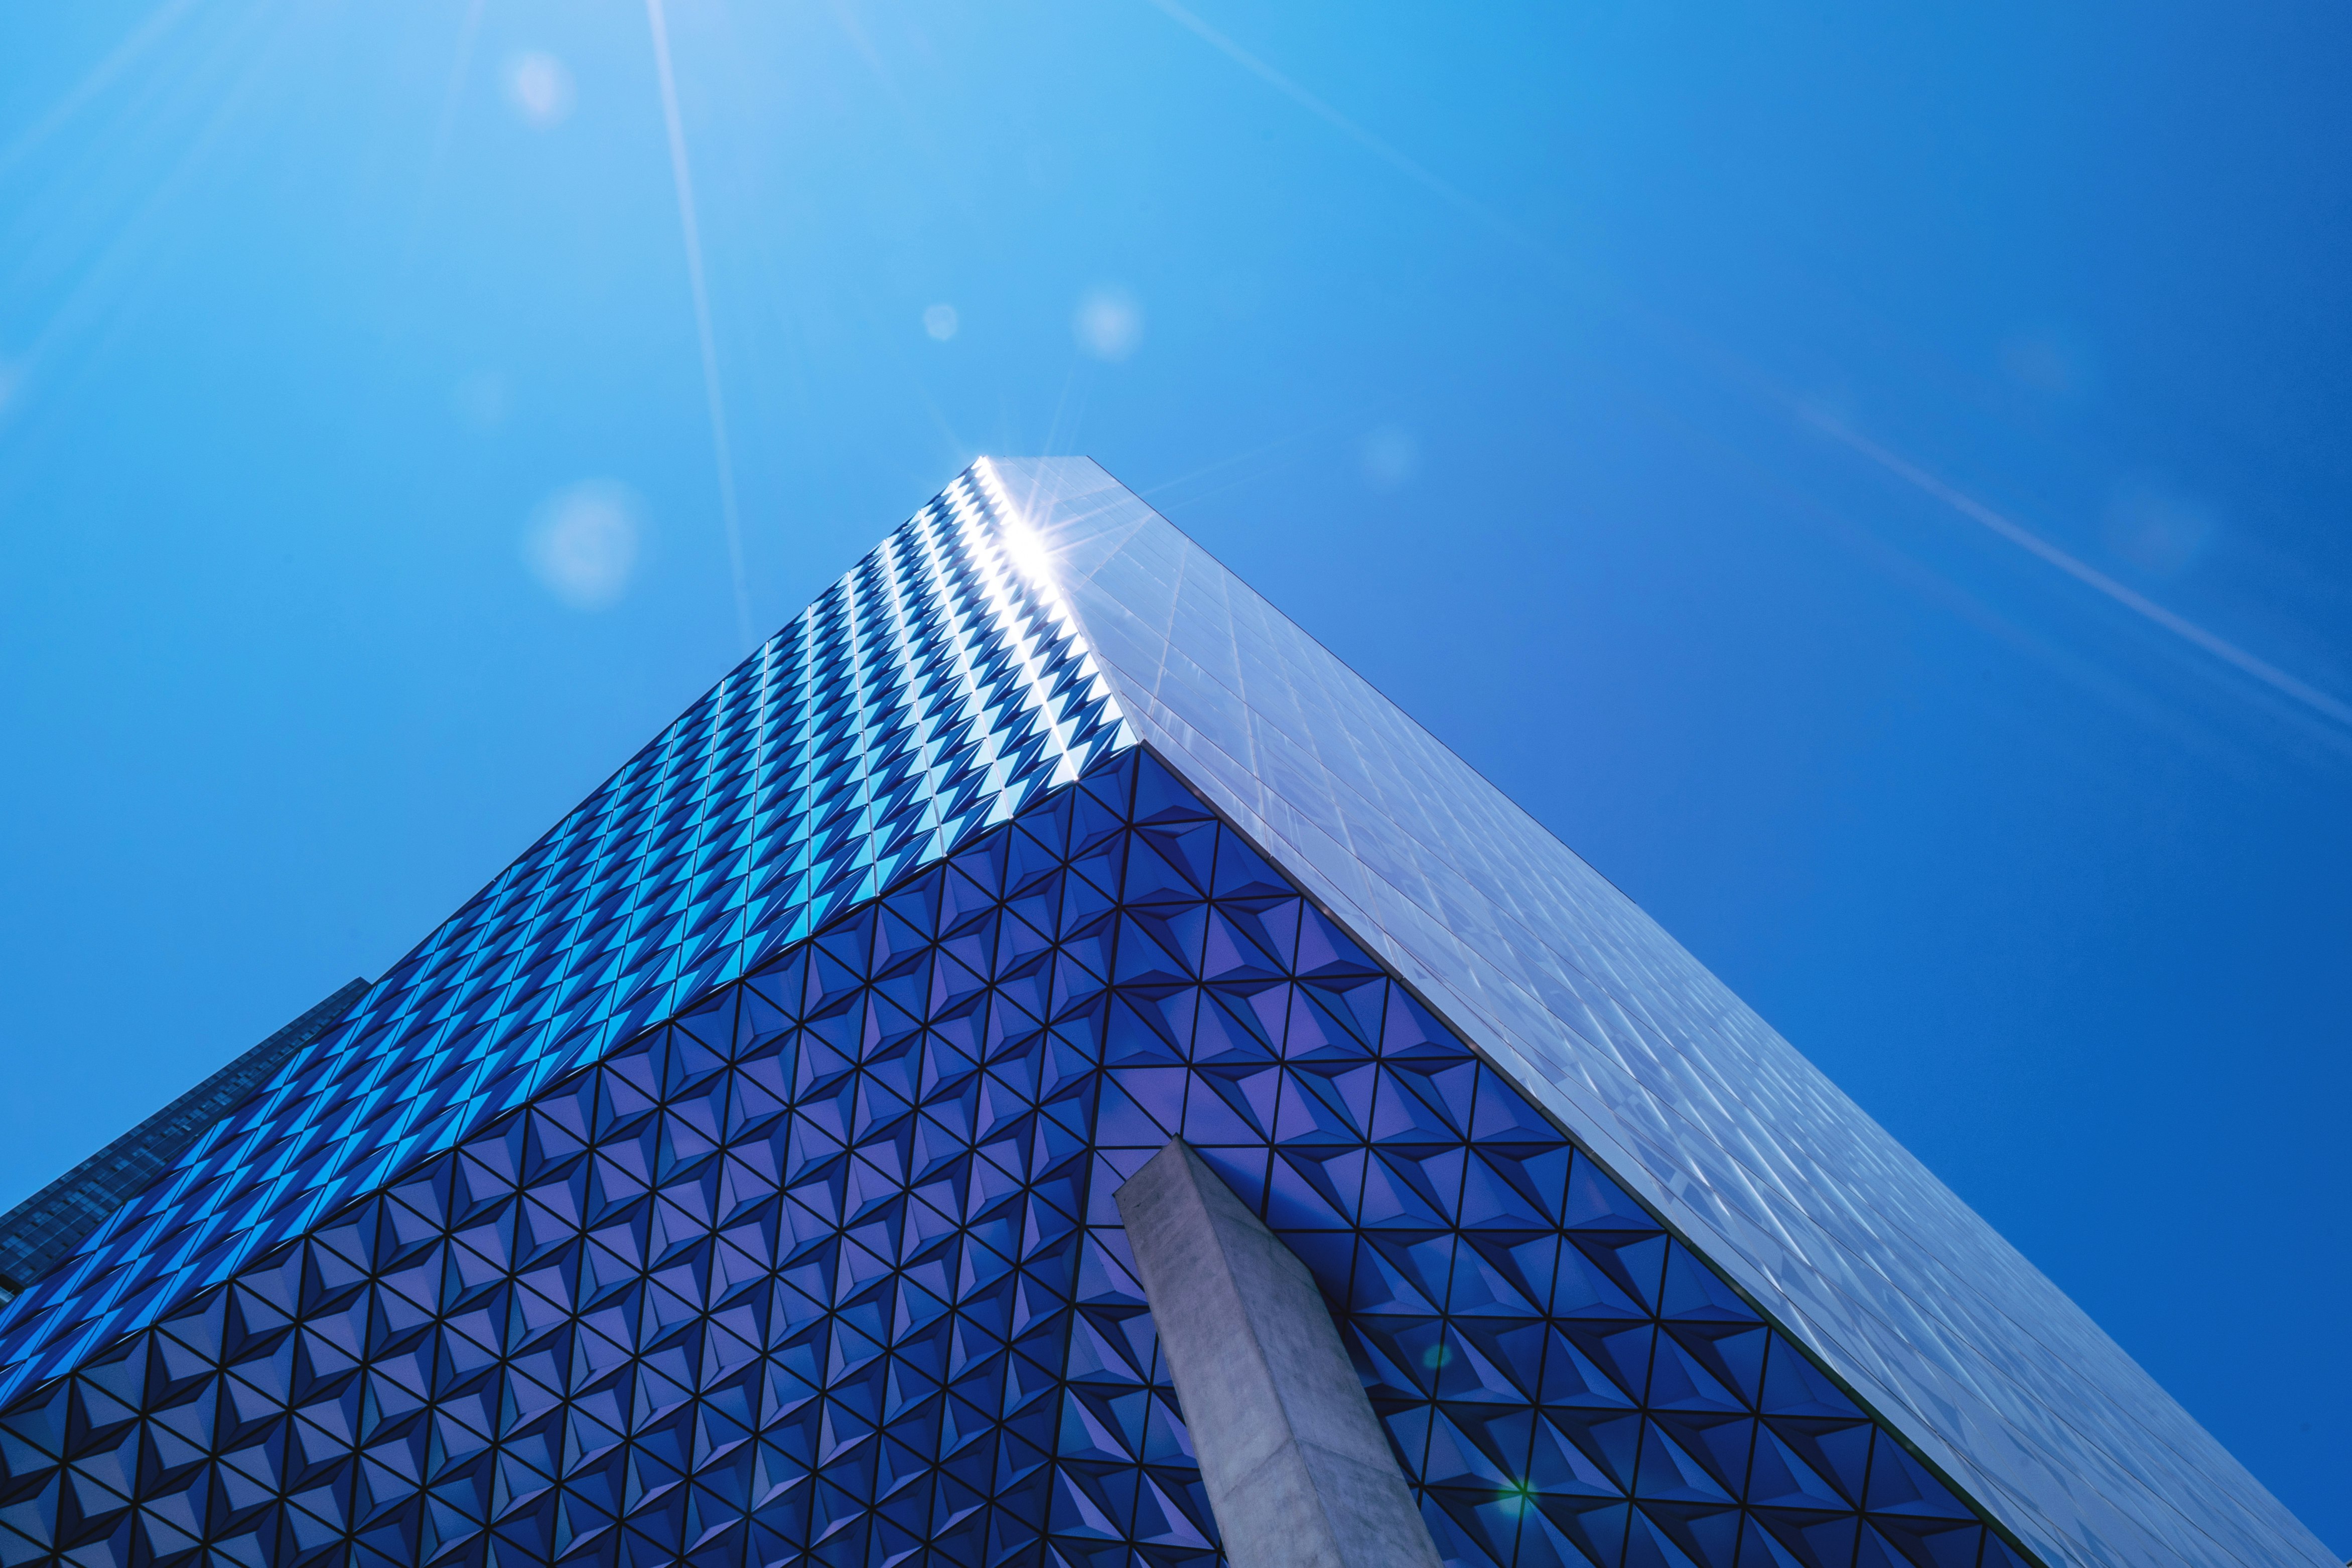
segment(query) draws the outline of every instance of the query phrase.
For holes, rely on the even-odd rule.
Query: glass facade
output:
[[[992,460],[982,473],[1023,518],[1130,726],[1449,1022],[1946,1472],[2053,1563],[2333,1564],[2327,1550],[2073,1302],[1624,895],[1263,598],[1089,461]]]
[[[1903,1352],[1940,1358],[1912,1376],[1850,1355],[1831,1312],[1851,1263],[1813,1270],[1793,1225],[1774,1274],[1708,1223],[1708,1159],[1661,1184],[1657,1144],[1778,1114],[1793,1068],[1741,1103],[1701,1105],[1646,1144],[1559,1086],[1561,1062],[1602,1049],[1621,1074],[1648,1070],[1611,1029],[1697,1054],[1744,1015],[1597,876],[1516,904],[1552,946],[1515,946],[1471,898],[1424,870],[1452,934],[1504,978],[1464,967],[1366,892],[1447,831],[1509,849],[1507,803],[1407,751],[1408,725],[1289,628],[1287,644],[1169,527],[1087,465],[980,465],[743,664],[0,1318],[0,1562],[1116,1563],[1206,1562],[1219,1548],[1110,1194],[1171,1136],[1184,1136],[1309,1264],[1445,1558],[1466,1568],[2145,1563],[2165,1521],[2104,1534],[2053,1511],[1974,1406],[1913,1407],[1917,1388],[1972,1375],[1929,1333]],[[1230,748],[1286,717],[1356,757],[1393,833],[1307,844],[1333,763]],[[2328,1561],[2224,1454],[2208,1489],[2235,1490],[2277,1550],[2203,1552],[2198,1562]],[[1477,984],[1614,1014],[1536,1041],[1501,1032],[1527,1016]],[[1811,1199],[1857,1214],[1855,1246],[1924,1170]],[[1340,700],[1270,720],[1268,657]],[[2028,1357],[2042,1326],[2027,1321],[1979,1353]],[[1668,1071],[1649,1087],[1666,1106],[1714,1085]],[[1187,581],[1217,582],[1223,620],[1188,609]],[[1835,1151],[1780,1182],[1848,1180]],[[2148,1385],[2146,1426],[2192,1425]],[[2127,1443],[2105,1460],[2150,1482],[2159,1470]],[[1801,1111],[1865,1121],[1840,1098]],[[1556,954],[1585,980],[1556,994]]]
[[[988,501],[965,476],[722,681],[370,989],[344,1023],[292,1061],[0,1318],[0,1399],[59,1371],[319,1222],[331,1212],[781,948],[974,829],[1000,821],[1122,740],[1100,679],[1052,604],[1009,567]]]

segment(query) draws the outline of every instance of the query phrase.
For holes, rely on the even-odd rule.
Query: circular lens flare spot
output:
[[[547,52],[532,50],[516,55],[508,64],[505,79],[508,99],[514,111],[528,124],[538,130],[551,129],[569,117],[575,100],[572,77],[562,61]]]
[[[1383,491],[1396,489],[1409,481],[1418,470],[1420,455],[1419,443],[1411,432],[1395,425],[1385,425],[1368,434],[1361,442],[1360,455],[1363,475],[1371,488]]]
[[[639,499],[628,487],[611,480],[591,480],[569,486],[546,499],[533,515],[523,539],[524,560],[534,577],[558,600],[577,611],[591,612],[609,607],[625,592],[640,559],[643,529]]]
[[[1073,333],[1082,351],[1106,362],[1118,363],[1130,357],[1140,344],[1144,326],[1142,310],[1131,293],[1122,287],[1104,287],[1090,291],[1080,299],[1073,317]]]

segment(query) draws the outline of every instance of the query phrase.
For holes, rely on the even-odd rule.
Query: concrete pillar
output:
[[[1228,1558],[1235,1568],[1441,1568],[1438,1554],[1309,1270],[1181,1140],[1176,1139],[1115,1194]]]

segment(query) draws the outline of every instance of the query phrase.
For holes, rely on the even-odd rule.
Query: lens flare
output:
[[[2216,522],[2210,509],[2158,482],[2137,478],[2118,486],[2110,499],[2105,519],[2105,542],[2117,556],[2147,572],[2160,576],[2176,576],[2200,559],[2216,533]]]
[[[1365,435],[1359,449],[1362,471],[1368,483],[1376,490],[1392,490],[1408,482],[1418,469],[1419,443],[1411,432],[1393,424],[1379,427]]]
[[[551,129],[569,117],[574,103],[573,80],[567,68],[555,57],[542,51],[527,51],[514,57],[508,64],[505,80],[509,104],[521,119],[535,129]]]
[[[560,601],[576,611],[593,612],[611,606],[624,594],[639,561],[642,530],[640,500],[629,487],[609,479],[579,482],[551,496],[534,512],[523,541],[524,560],[537,580]]]
[[[1054,579],[1052,553],[1045,540],[1024,524],[1006,527],[1002,535],[1007,553],[1017,570],[1034,581],[1050,584]]]
[[[1106,362],[1118,363],[1130,357],[1141,342],[1144,315],[1132,294],[1122,287],[1107,286],[1091,290],[1079,300],[1073,319],[1073,333],[1082,351]]]
[[[473,430],[488,433],[505,423],[511,408],[511,394],[506,378],[496,371],[484,370],[465,377],[451,390],[450,405],[459,419]]]

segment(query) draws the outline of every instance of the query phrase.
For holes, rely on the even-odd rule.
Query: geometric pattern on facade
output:
[[[210,1127],[240,1104],[290,1056],[331,1029],[369,988],[365,980],[353,979],[0,1217],[0,1305],[53,1267],[125,1204],[138,1197]]]
[[[297,1057],[0,1318],[0,1397],[74,1364],[96,1346],[144,1323],[364,1192],[792,942],[976,827],[1001,821],[1120,741],[1099,681],[1053,602],[1009,566],[990,498],[965,476],[933,501],[736,669],[376,984],[343,1025]]]
[[[2045,1280],[1623,896],[1255,594],[1090,463],[982,461],[712,691],[0,1316],[0,1560],[212,1560],[715,1561],[895,1562],[911,1538],[943,1563],[1169,1562],[1214,1550],[1108,1194],[1172,1134],[1192,1142],[1315,1270],[1444,1555],[1468,1568],[1599,1562],[2007,1564],[2016,1540],[2051,1563],[2332,1563],[2324,1548]],[[889,928],[884,898],[985,839],[1010,855],[1132,767],[1201,832],[1220,814],[1207,868],[1159,842],[1176,817],[1122,830],[1174,868],[1163,895],[1065,865],[1061,885],[1115,899],[1120,931],[1196,917],[1205,945],[1231,925],[1291,1000],[1279,1028],[1260,1011],[1255,1069],[1229,1001],[1261,977],[1201,973],[1157,979],[1193,1010],[1149,1062],[1069,1057],[1050,991],[1031,1052],[980,1064],[976,1118],[1031,1118],[1018,1169],[975,1142],[943,1209],[860,1145],[887,1098],[862,1040],[827,1111],[796,1078],[758,1137],[725,1120],[742,1077],[824,1032],[761,989],[858,924]],[[1111,1019],[1144,981],[983,876],[996,923],[1045,936],[1043,972],[1102,977]],[[774,1228],[765,1255],[726,1234],[736,1202],[797,1226],[835,1217],[824,1281],[730,1272],[812,1239]],[[879,1252],[848,1221],[868,1203],[951,1218],[958,1272],[915,1279],[904,1228]],[[1261,939],[1221,906],[1256,895],[1297,909],[1297,938]],[[840,1125],[836,1176],[787,1175],[796,1137]],[[930,1375],[937,1453],[886,1431]],[[1215,864],[1255,845],[1266,858],[1262,894],[1217,886]],[[844,984],[873,1017],[903,978],[858,960]],[[1082,1130],[1043,1097],[1065,1071],[1093,1085]],[[1042,1179],[1066,1133],[1090,1151],[1071,1184]],[[1379,991],[1378,1030],[1350,1003],[1354,1031],[1318,998]],[[988,969],[989,1017],[1040,982]],[[1174,1104],[1126,1085],[1155,1071],[1185,1086]],[[668,1021],[735,1007],[735,1033]],[[2000,1526],[1987,1530],[1930,1473],[1953,1479]],[[915,921],[911,947],[949,953],[953,937]],[[797,1310],[820,1338],[778,1347]],[[741,1521],[774,1500],[782,1535]]]
[[[1444,1556],[1463,1567],[2004,1568],[2024,1562],[1853,1400],[1150,756],[1130,747],[608,1054],[11,1406],[0,1424],[0,1563],[936,1564],[1120,1568],[1209,1563],[1217,1542],[1111,1194],[1171,1137],[1181,1135],[1313,1270]]]
[[[1150,507],[1086,459],[989,459],[979,468],[1035,543],[1129,727],[1445,1018],[1943,1469],[2050,1561],[2148,1568],[2182,1563],[2335,1566],[2333,1555],[2072,1301],[1636,905],[1473,768]],[[1443,551],[1444,519],[1433,517],[1426,548]]]

